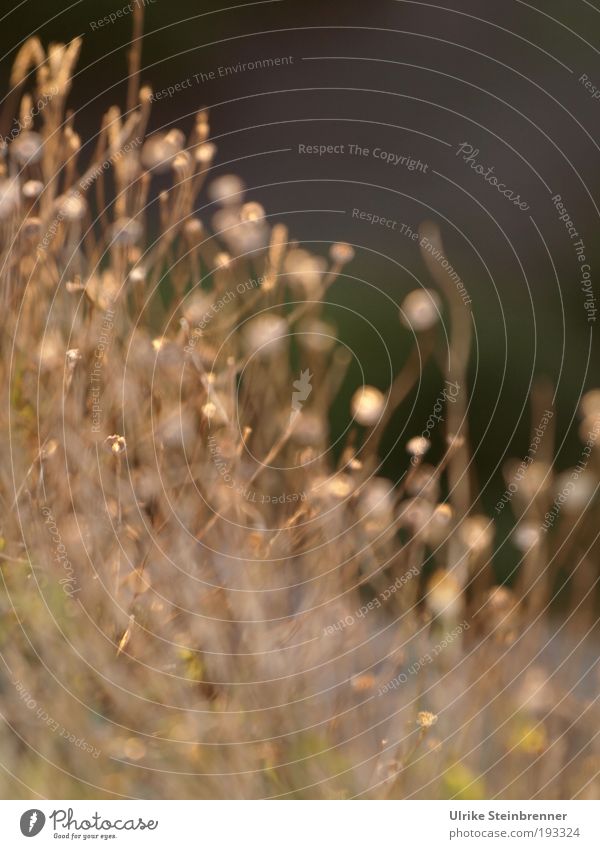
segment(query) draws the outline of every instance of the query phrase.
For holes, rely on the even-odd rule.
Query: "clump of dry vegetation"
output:
[[[471,345],[471,315],[444,268],[442,239],[435,223],[425,222],[422,232],[439,253],[422,252],[432,289],[409,293],[399,308],[399,331],[414,335],[414,350],[387,389],[357,387],[342,450],[332,451],[328,415],[350,362],[327,313],[326,294],[354,253],[348,244],[333,244],[326,259],[294,243],[284,225],[272,222],[236,177],[216,172],[207,112],[200,112],[188,137],[176,128],[147,136],[151,91],[141,86],[134,53],[127,115],[113,107],[103,118],[90,165],[81,171],[82,142],[66,106],[80,43],[44,47],[32,38],[17,56],[6,110],[18,108],[22,130],[3,149],[0,184],[2,334],[0,340],[1,657],[0,793],[5,797],[308,798],[597,797],[599,788],[597,644],[592,641],[598,573],[594,502],[599,470],[595,438],[579,472],[557,482],[552,467],[552,414],[531,463],[507,465],[505,509],[516,513],[522,561],[506,586],[497,586],[493,570],[494,520],[480,511],[469,451],[467,369]],[[428,438],[417,433],[408,441],[406,466],[393,481],[381,476],[381,439],[429,358],[439,359],[446,453],[436,466],[427,463]],[[597,432],[600,402],[594,392],[584,397],[582,436]],[[533,394],[532,427],[553,409],[551,394],[543,386]]]

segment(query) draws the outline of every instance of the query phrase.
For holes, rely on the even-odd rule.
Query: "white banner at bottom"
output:
[[[414,845],[426,847],[531,847],[534,843],[541,846],[583,848],[600,847],[600,801],[510,801],[504,802],[398,801],[0,801],[0,847],[64,845],[69,843],[139,847],[228,847],[259,846],[263,849],[304,849],[308,847],[342,846],[346,849],[367,849],[376,840],[393,849]]]

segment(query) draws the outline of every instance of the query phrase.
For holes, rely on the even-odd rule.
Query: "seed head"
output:
[[[183,148],[185,142],[185,138],[182,132],[178,130],[172,130],[167,133],[157,133],[147,139],[142,149],[141,156],[141,160],[144,167],[148,170],[158,174],[168,173],[172,166],[174,158],[178,155]]]
[[[129,279],[131,283],[135,285],[135,284],[143,282],[146,278],[146,269],[142,266],[135,266],[129,273]]]
[[[584,394],[580,404],[580,410],[585,417],[594,416],[600,414],[600,389],[595,389]]]
[[[59,202],[59,210],[61,217],[70,222],[80,221],[84,216],[87,208],[87,204],[84,198],[78,193],[73,193],[62,197]]]
[[[240,220],[243,222],[248,222],[252,223],[264,220],[265,216],[265,209],[261,204],[254,202],[250,202],[243,205],[240,212]]]
[[[487,550],[491,545],[494,533],[493,525],[487,517],[482,515],[475,515],[466,519],[462,524],[460,528],[460,537],[468,549],[475,554],[480,554]]]
[[[372,386],[366,385],[356,391],[352,397],[351,402],[351,409],[352,415],[358,424],[369,427],[374,425],[380,420],[385,408],[385,396],[380,390]]]
[[[540,531],[538,526],[530,522],[522,522],[515,530],[513,534],[513,542],[518,549],[524,552],[528,551],[537,545],[540,539]]]
[[[424,437],[421,436],[410,439],[406,447],[408,453],[415,457],[422,457],[427,453],[431,446],[430,441]]]
[[[126,449],[126,441],[124,437],[117,434],[114,434],[107,437],[105,441],[105,444],[109,451],[115,456],[119,456],[125,453]]]
[[[289,331],[288,325],[285,319],[278,315],[268,314],[252,319],[246,326],[243,332],[246,352],[250,355],[256,354],[262,358],[267,358],[282,351],[285,347]]]
[[[28,199],[34,199],[38,197],[42,192],[44,188],[44,184],[39,180],[28,180],[23,186],[22,192],[24,197]]]
[[[79,361],[80,361],[82,357],[81,352],[78,348],[75,348],[67,350],[66,355],[66,359],[67,363],[70,368],[74,368]]]
[[[331,246],[329,253],[332,260],[335,264],[344,265],[350,262],[354,258],[355,252],[351,245],[339,242],[341,243],[336,243]]]
[[[11,144],[9,148],[10,155],[20,166],[34,164],[40,161],[42,156],[43,140],[39,134],[34,132],[22,132]]]
[[[417,333],[431,329],[440,320],[441,300],[435,291],[426,289],[419,289],[411,292],[404,300],[400,309],[400,320],[407,327]]]
[[[432,712],[426,711],[422,711],[417,714],[416,724],[423,729],[427,729],[431,727],[436,724],[438,720],[438,716]]]
[[[425,463],[421,463],[408,478],[405,485],[407,495],[422,497],[432,502],[436,502],[439,496],[440,488],[439,478],[436,474],[434,467]]]
[[[292,287],[299,287],[303,293],[309,296],[316,296],[322,285],[327,266],[324,258],[314,255],[303,249],[296,248],[289,251],[284,261],[284,270]]]
[[[578,472],[576,468],[564,472],[556,478],[555,488],[556,496],[566,513],[577,514],[585,510],[589,505],[596,493],[598,482],[596,475],[590,471]]]
[[[300,345],[310,352],[324,354],[331,350],[336,345],[337,337],[335,328],[329,324],[319,319],[308,319],[298,324],[298,331],[297,340]]]
[[[461,602],[461,587],[458,581],[453,574],[443,569],[439,569],[434,572],[429,581],[427,586],[426,603],[428,610],[435,616],[444,616],[450,618],[459,613]]]
[[[215,157],[217,150],[216,145],[210,142],[206,142],[197,147],[194,154],[197,162],[204,166],[209,165]]]
[[[117,220],[113,226],[112,231],[112,238],[114,243],[123,246],[132,246],[138,242],[142,235],[142,226],[138,220],[124,217]]]
[[[435,546],[439,545],[447,539],[449,532],[453,525],[454,513],[450,505],[444,503],[436,505],[427,528],[427,540],[430,545]]]
[[[245,185],[242,179],[233,174],[229,174],[218,178],[212,181],[208,188],[208,195],[210,200],[223,206],[238,206],[242,204],[245,189]]]

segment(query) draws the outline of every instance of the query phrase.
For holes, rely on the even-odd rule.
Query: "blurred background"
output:
[[[470,366],[470,430],[482,505],[489,514],[506,486],[501,469],[507,457],[524,457],[530,443],[530,394],[536,380],[546,379],[556,391],[558,469],[575,464],[581,453],[577,409],[582,392],[599,383],[597,343],[586,315],[574,248],[552,202],[551,195],[560,194],[584,243],[596,288],[598,209],[600,104],[578,80],[583,73],[600,87],[600,52],[593,46],[600,33],[600,12],[584,0],[547,0],[539,10],[524,2],[441,0],[437,4],[396,0],[363,4],[280,1],[221,7],[218,3],[187,0],[147,0],[141,77],[157,91],[190,80],[186,88],[153,104],[152,129],[176,126],[189,131],[198,108],[210,108],[212,137],[218,148],[215,175],[234,171],[246,181],[249,197],[262,203],[270,216],[287,224],[292,238],[323,255],[332,241],[348,241],[357,255],[330,293],[330,317],[355,356],[332,420],[334,434],[346,427],[350,395],[362,381],[386,388],[392,371],[398,373],[414,341],[398,321],[398,305],[412,288],[432,285],[416,244],[397,232],[402,222],[415,229],[425,218],[439,222],[449,260],[469,292],[476,340]],[[127,51],[134,19],[123,0],[64,4],[33,0],[3,13],[2,85],[6,91],[12,59],[22,40],[34,33],[46,44],[83,35],[83,47],[71,99],[76,128],[86,142],[82,158],[91,157],[102,114],[115,101],[126,108]],[[422,432],[440,390],[441,372],[432,364],[400,410],[388,435],[384,473],[397,479],[407,466],[406,439]],[[455,154],[461,142],[479,150],[477,161],[497,174],[531,208],[520,211]],[[512,524],[509,509],[499,516],[495,568],[500,577],[511,571],[519,555],[506,538]],[[419,159],[428,168],[412,171],[375,157],[350,155],[351,144]],[[276,67],[219,74],[219,68],[279,57],[293,57]],[[371,225],[351,217],[355,207],[399,222],[395,229]],[[344,153],[319,156],[298,153],[299,145],[344,145]],[[443,428],[433,435],[432,461],[437,461],[443,449]],[[98,23],[120,9],[124,13],[113,23]],[[210,220],[200,197],[199,216]],[[214,75],[214,79],[197,81],[193,74]]]

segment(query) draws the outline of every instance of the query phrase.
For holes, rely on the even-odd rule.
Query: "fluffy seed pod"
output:
[[[421,436],[412,438],[407,444],[406,447],[407,452],[413,456],[418,458],[422,457],[427,453],[431,446],[430,441],[426,438]]]
[[[210,296],[205,292],[201,291],[195,291],[187,300],[184,305],[183,313],[185,318],[189,325],[193,327],[207,323],[210,319],[212,315],[211,307],[212,303]]]
[[[194,156],[197,162],[202,166],[209,165],[215,157],[217,150],[216,145],[210,142],[206,142],[198,146],[194,152]]]
[[[351,414],[358,424],[369,427],[375,425],[380,419],[384,411],[386,400],[384,394],[378,389],[372,386],[367,385],[357,390],[352,397],[351,402]]]
[[[344,473],[339,473],[328,477],[318,476],[314,481],[310,491],[310,500],[324,509],[328,509],[337,504],[348,499],[352,494],[356,487],[356,483],[352,475]]]
[[[74,368],[78,362],[83,358],[81,352],[78,348],[74,348],[66,351],[66,361],[69,368]]]
[[[59,202],[59,213],[62,218],[69,222],[74,222],[81,221],[85,214],[87,208],[87,204],[85,200],[81,195],[73,193],[62,197]]]
[[[441,299],[435,291],[427,289],[419,289],[413,291],[406,296],[400,308],[400,319],[403,324],[417,334],[430,329],[440,320],[441,306]]]
[[[436,506],[427,527],[427,541],[430,546],[436,547],[444,543],[448,538],[454,523],[454,512],[449,504],[442,503]]]
[[[247,354],[252,355],[256,354],[263,359],[279,353],[285,348],[289,334],[289,326],[283,317],[271,314],[258,316],[247,323],[243,330],[244,343]]]
[[[173,130],[167,133],[157,133],[147,139],[142,149],[141,156],[141,162],[146,169],[157,174],[161,174],[168,173],[172,166],[174,158],[180,153],[183,148],[185,142],[185,138],[182,132],[178,130]]]
[[[522,461],[510,460],[506,465],[504,470],[506,483],[510,486],[512,484],[516,486],[521,495],[525,500],[530,501],[544,493],[548,488],[552,480],[551,473],[551,468],[548,464],[538,461],[533,462],[523,472],[523,465]]]
[[[431,727],[436,724],[438,720],[438,716],[428,711],[422,711],[417,714],[417,718],[416,723],[419,727],[423,729],[427,729]]]
[[[125,437],[117,434],[114,434],[107,437],[105,441],[105,447],[115,456],[123,455],[126,451],[126,442]]]
[[[138,220],[124,217],[117,220],[113,226],[112,231],[112,239],[114,244],[126,247],[136,244],[140,239],[142,235],[142,226]]]
[[[245,223],[253,223],[265,220],[265,210],[263,206],[256,202],[248,202],[243,205],[240,211],[240,220]]]
[[[460,614],[462,606],[462,595],[460,583],[452,573],[439,568],[431,577],[427,585],[426,606],[433,616],[440,616],[446,618],[456,618]]]
[[[541,533],[538,526],[532,523],[526,522],[522,522],[515,530],[512,537],[514,544],[521,551],[525,553],[537,545],[540,539]]]
[[[367,533],[379,533],[394,526],[394,485],[389,479],[381,477],[373,477],[367,481],[358,494],[357,512]]]
[[[439,478],[436,476],[434,467],[428,464],[421,464],[408,479],[406,483],[406,491],[408,495],[415,496],[419,496],[433,502],[437,501],[440,489]]]
[[[322,444],[326,438],[327,432],[326,423],[321,415],[315,412],[302,410],[294,419],[293,441],[298,444],[304,446],[317,446]]]
[[[146,269],[142,266],[135,266],[129,273],[129,279],[131,283],[135,285],[135,284],[143,282],[146,278]]]
[[[556,702],[556,696],[555,687],[552,681],[552,676],[540,666],[533,666],[525,671],[517,691],[518,707],[526,712],[543,714],[547,713]]]
[[[324,354],[330,351],[335,347],[337,340],[337,334],[335,328],[331,325],[318,319],[308,319],[299,323],[296,337],[298,344],[311,353],[320,354]]]
[[[34,132],[22,132],[11,144],[9,148],[9,153],[15,162],[21,166],[33,164],[39,162],[42,156],[43,140],[39,134]]]
[[[218,178],[212,181],[208,187],[208,197],[213,202],[225,206],[237,206],[242,205],[245,188],[243,180],[235,175],[229,174]]]
[[[492,543],[494,534],[494,527],[492,522],[485,516],[474,515],[464,520],[459,530],[459,534],[462,541],[468,550],[475,554],[480,554],[488,550]]]
[[[595,475],[589,471],[578,473],[576,469],[566,471],[556,478],[555,491],[557,504],[569,514],[578,514],[587,508],[594,497],[598,486],[598,481]]]
[[[590,417],[600,415],[600,389],[595,389],[584,394],[581,400],[580,409],[583,416]]]
[[[346,243],[334,243],[329,250],[330,257],[335,264],[344,265],[350,262],[354,257],[355,253],[353,247]]]
[[[592,449],[598,449],[600,440],[600,409],[585,416],[579,427],[579,437],[583,443],[588,443]]]
[[[397,515],[398,521],[400,526],[406,528],[414,536],[425,532],[433,513],[433,506],[425,499],[416,497],[402,502],[398,505]]]
[[[286,256],[284,264],[284,270],[291,286],[294,290],[298,290],[308,297],[317,297],[321,289],[327,266],[324,258],[310,254],[307,250],[297,248],[290,250]]]
[[[234,254],[245,254],[265,247],[267,243],[269,230],[263,217],[242,219],[242,210],[233,206],[225,206],[216,212],[212,219],[213,230],[227,245]],[[255,206],[250,204],[246,206]]]
[[[187,240],[193,245],[199,244],[206,236],[206,232],[203,224],[201,220],[192,216],[185,223],[183,227],[183,231]]]
[[[24,197],[28,199],[35,199],[40,196],[44,188],[44,184],[39,180],[28,180],[23,186],[22,192]]]

